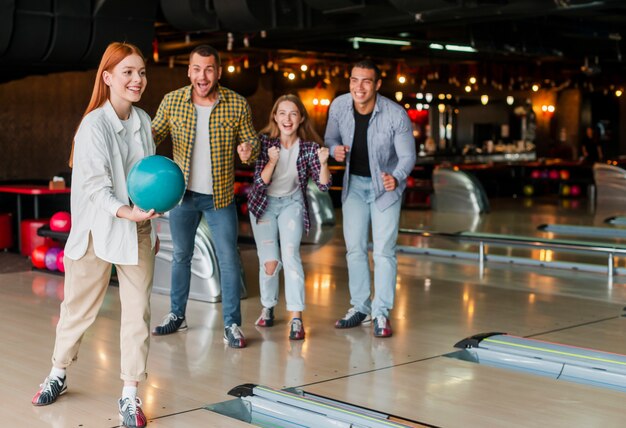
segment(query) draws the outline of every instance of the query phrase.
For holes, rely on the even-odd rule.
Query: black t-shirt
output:
[[[355,127],[353,144],[350,153],[350,174],[367,177],[371,177],[371,173],[369,163],[369,159],[367,141],[367,130],[372,113],[364,115],[358,113],[355,108],[354,113]]]

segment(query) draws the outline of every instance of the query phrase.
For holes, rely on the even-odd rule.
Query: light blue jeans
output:
[[[348,195],[342,207],[344,237],[347,249],[347,260],[349,275],[349,287],[351,298],[350,304],[360,312],[370,314],[374,317],[381,315],[388,317],[389,312],[393,307],[395,296],[397,269],[396,249],[401,206],[401,199],[383,211],[376,208],[371,178],[351,175],[349,179]],[[368,244],[370,221],[372,228],[373,254],[374,266],[374,300],[370,299],[371,289],[370,270],[368,252]]]
[[[173,254],[171,280],[171,312],[180,317],[185,316],[186,308],[190,289],[191,265],[195,243],[196,230],[203,214],[207,222],[215,248],[219,266],[222,305],[224,325],[229,326],[233,324],[241,325],[240,296],[240,276],[241,268],[239,255],[237,249],[238,227],[238,221],[235,202],[221,209],[214,209],[213,195],[209,195],[188,191],[184,195],[182,203],[171,211],[169,215],[173,246]]]
[[[271,308],[277,305],[279,293],[279,272],[283,267],[285,282],[285,294],[287,311],[299,312],[305,310],[304,273],[300,253],[300,247],[303,231],[303,196],[299,189],[294,195],[282,197],[268,197],[267,209],[257,223],[256,217],[250,212],[251,222],[259,260],[259,281],[261,300],[262,305],[267,308]],[[272,275],[268,275],[265,269],[265,263],[277,260],[278,264]]]

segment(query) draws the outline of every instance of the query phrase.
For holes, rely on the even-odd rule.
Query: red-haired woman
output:
[[[53,403],[67,388],[66,369],[77,357],[80,343],[87,328],[93,323],[104,300],[113,264],[117,269],[121,307],[121,327],[120,331],[122,396],[117,403],[125,427],[144,427],[146,422],[137,393],[138,382],[146,379],[146,366],[149,344],[150,300],[155,254],[158,249],[158,242],[151,226],[151,219],[157,216],[153,211],[145,212],[130,204],[126,183],[127,174],[135,162],[155,152],[149,116],[142,110],[133,106],[141,97],[146,87],[145,59],[137,47],[126,43],[112,43],[107,48],[100,62],[90,102],[74,138],[70,163],[73,167],[71,201],[72,225],[65,249],[65,298],[61,306],[52,361],[52,370],[32,400],[33,405],[41,406]]]

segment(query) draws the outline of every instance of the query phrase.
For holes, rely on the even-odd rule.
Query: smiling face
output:
[[[290,138],[296,135],[300,125],[304,120],[302,115],[295,103],[286,100],[280,102],[277,107],[276,112],[274,115],[274,119],[280,131],[281,138]]]
[[[216,56],[202,56],[196,53],[191,56],[188,71],[188,76],[193,87],[193,91],[194,101],[207,100],[213,101],[216,96],[217,84],[221,76],[221,67],[217,65]]]
[[[136,54],[131,54],[118,63],[111,71],[104,71],[103,76],[104,82],[110,89],[110,100],[113,105],[131,104],[139,101],[146,87],[147,83],[145,64],[142,58]]]
[[[369,108],[373,109],[375,104],[376,93],[380,87],[382,82],[380,79],[376,81],[376,72],[372,69],[358,67],[354,67],[351,72],[349,88],[354,102],[359,110],[363,109],[368,110]]]

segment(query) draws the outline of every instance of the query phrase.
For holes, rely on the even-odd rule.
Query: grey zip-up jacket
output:
[[[367,140],[370,170],[372,175],[376,206],[382,211],[401,198],[406,185],[406,179],[410,174],[416,162],[415,140],[413,136],[411,122],[403,107],[386,97],[376,93],[376,103],[367,129]],[[329,147],[330,153],[334,158],[334,150],[336,146],[341,145],[352,147],[355,128],[353,100],[351,94],[347,93],[336,98],[330,105],[324,143]],[[343,179],[342,204],[347,199],[350,170],[350,150],[346,155],[346,169]],[[382,172],[389,173],[396,178],[398,185],[394,191],[388,192],[383,188]]]

